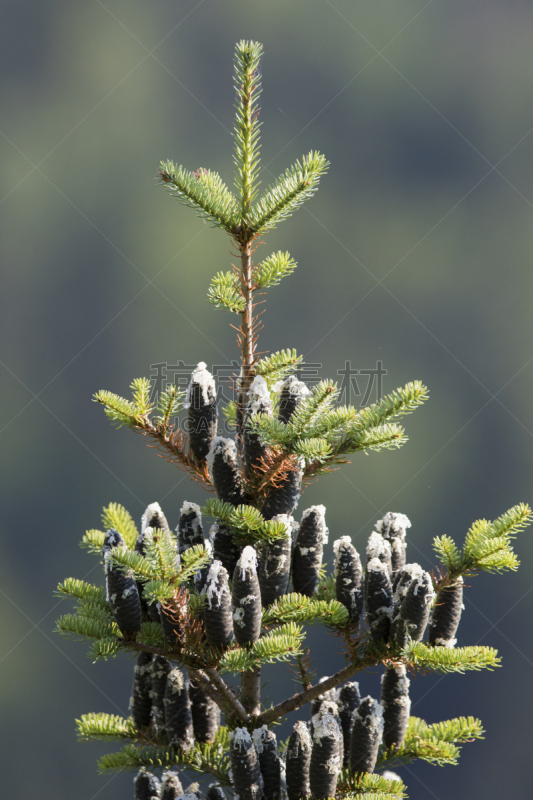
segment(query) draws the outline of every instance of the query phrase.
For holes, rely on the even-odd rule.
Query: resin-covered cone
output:
[[[170,532],[170,528],[167,519],[158,502],[155,502],[148,505],[141,519],[141,536],[144,534],[147,528],[155,529],[158,528]]]
[[[370,561],[377,558],[384,563],[387,567],[388,572],[390,577],[392,575],[391,552],[391,546],[389,541],[383,538],[381,534],[374,531],[369,537],[366,549],[367,566]]]
[[[286,779],[288,800],[303,800],[310,795],[309,775],[312,747],[312,741],[306,725],[299,720],[294,726],[288,744],[286,754]]]
[[[393,637],[400,647],[404,647],[411,641],[418,642],[422,640],[426,628],[428,624],[432,603],[435,596],[431,577],[428,572],[424,572],[411,582],[399,609],[399,613],[395,616],[392,627],[392,633]]]
[[[202,794],[200,788],[199,782],[192,782],[187,788],[183,796],[184,800],[202,800]]]
[[[422,567],[416,563],[409,564],[405,564],[394,577],[393,584],[393,597],[395,606],[400,606],[413,580],[420,577],[424,571]]]
[[[321,723],[322,718],[327,714],[333,716],[340,725],[340,721],[338,705],[336,699],[334,689],[317,698],[311,705],[310,733],[313,738],[315,728]]]
[[[234,639],[233,618],[228,578],[227,572],[219,560],[214,560],[210,568],[204,593],[206,600],[204,608],[204,624],[207,638],[210,645],[219,648],[223,648],[229,645]]]
[[[206,367],[205,362],[200,362],[192,374],[183,407],[188,410],[188,429],[190,448],[193,455],[198,462],[205,461],[211,444],[216,435],[217,429],[217,418],[216,385],[213,377]]]
[[[411,523],[407,516],[403,514],[394,512],[388,512],[383,518],[376,523],[376,529],[384,538],[390,542],[392,575],[394,577],[405,564],[406,558],[406,530],[411,527]]]
[[[237,728],[230,736],[230,753],[233,787],[240,800],[261,800],[263,794],[262,789],[262,779],[258,756],[250,735],[246,728]]]
[[[289,587],[292,549],[291,536],[291,528],[289,517],[283,513],[273,518],[273,521],[284,523],[286,531],[286,537],[272,542],[263,542],[258,545],[258,554],[259,558],[258,569],[258,576],[261,594],[262,607],[266,607],[287,593]]]
[[[324,698],[318,707],[313,704],[310,730],[313,741],[315,732],[322,724],[323,720],[326,715],[331,715],[336,722],[340,734],[338,740],[338,750],[339,764],[342,766],[344,758],[344,738],[341,719],[339,713],[339,707],[337,702],[335,689],[333,689],[323,695]]]
[[[170,532],[167,520],[159,504],[155,502],[147,506],[147,507],[141,519],[141,531],[136,541],[134,550],[144,557],[146,549],[146,537],[149,537],[155,529],[164,530]],[[143,596],[144,581],[136,581],[140,597],[142,611],[152,622],[160,622],[159,611],[156,602],[148,603]]]
[[[361,700],[358,682],[349,682],[342,687],[339,693],[337,703],[338,709],[343,735],[344,755],[343,759],[344,767],[348,766],[349,761],[351,728],[354,713],[360,704]]]
[[[371,638],[375,641],[387,640],[389,636],[393,609],[393,593],[387,564],[377,558],[373,558],[368,562],[365,577],[365,596],[366,618],[370,631]]]
[[[219,499],[235,506],[246,503],[246,495],[242,481],[237,458],[237,452],[235,442],[230,438],[215,437],[211,445],[207,460],[209,475]]]
[[[342,743],[342,735],[338,721],[331,714],[326,713],[314,728],[313,733],[313,742],[310,766],[310,784],[311,796],[316,800],[324,800],[335,797],[337,782],[342,763],[340,755]]]
[[[203,594],[205,588],[207,583],[208,574],[214,559],[213,556],[213,548],[210,540],[204,540],[203,546],[204,546],[209,556],[209,561],[195,573],[193,580],[195,591],[199,594]]]
[[[192,717],[188,690],[183,673],[178,668],[174,668],[169,673],[167,677],[164,699],[165,721],[165,729],[170,744],[186,752],[194,745]]]
[[[243,551],[233,573],[232,590],[233,622],[235,637],[240,646],[252,644],[259,639],[261,628],[261,617],[262,613],[261,594],[257,572],[257,555],[254,547],[246,546]]]
[[[303,469],[300,465],[295,463],[292,468],[288,469],[285,475],[277,481],[277,485],[271,487],[260,513],[268,520],[278,515],[291,515],[296,508],[300,497],[303,474]]]
[[[165,707],[164,702],[167,679],[167,677],[173,667],[167,659],[160,655],[156,655],[153,659],[151,666],[151,687],[152,709],[152,715],[156,728],[157,732],[163,732],[165,727]]]
[[[216,703],[208,696],[201,686],[197,685],[191,679],[189,687],[189,695],[191,707],[194,737],[198,743],[202,743],[213,742],[216,733],[220,724],[220,710]]]
[[[276,735],[273,731],[268,730],[267,725],[253,731],[253,742],[259,759],[260,769],[263,780],[263,796],[269,800],[281,800],[282,794],[282,766],[278,750]]]
[[[336,598],[348,611],[350,622],[354,625],[358,624],[363,610],[364,594],[363,576],[360,558],[349,537],[345,536],[335,541],[333,546],[335,559],[335,584]]]
[[[134,670],[132,693],[130,700],[130,710],[135,726],[139,729],[145,728],[150,724],[152,705],[151,688],[151,674],[152,656],[150,653],[140,652]]]
[[[116,622],[125,639],[134,639],[140,633],[142,625],[142,612],[139,592],[133,571],[114,564],[112,560],[112,549],[125,546],[125,542],[122,536],[115,529],[111,529],[106,532],[102,552],[104,560],[104,566],[107,598],[109,602]]]
[[[292,579],[294,591],[310,597],[317,591],[323,554],[323,547],[327,540],[328,531],[325,522],[325,507],[321,505],[316,505],[304,511],[297,535],[296,543],[293,554]]]
[[[335,689],[330,689],[321,694],[311,701],[309,707],[310,721],[312,726],[313,717],[318,714],[322,705],[325,701],[329,701],[335,704],[335,713],[337,713],[336,704],[336,696]],[[329,676],[322,676],[318,682],[320,684],[328,680]]]
[[[234,542],[231,531],[228,527],[217,520],[211,528],[209,534],[212,546],[213,559],[220,561],[228,573],[228,575],[233,575],[236,565],[242,551],[240,547]]]
[[[268,447],[262,443],[259,435],[254,432],[250,423],[256,415],[272,416],[272,404],[266,381],[262,376],[256,376],[253,381],[247,393],[247,402],[244,423],[243,448],[244,461],[247,474],[261,466],[262,461],[267,455]]]
[[[386,748],[399,747],[403,744],[409,719],[411,702],[409,696],[409,688],[410,682],[407,677],[405,665],[386,669],[382,677],[381,704],[383,711],[383,742]]]
[[[160,783],[157,777],[144,768],[142,768],[135,777],[134,780],[134,796],[135,800],[160,800]]]
[[[204,534],[202,524],[202,516],[200,506],[195,503],[189,502],[184,502],[181,508],[179,520],[177,528],[178,550],[180,556],[188,549],[193,546],[200,545],[204,546]]]
[[[210,784],[210,785],[206,793],[206,800],[226,800],[226,796],[223,790],[220,785],[216,784]]]
[[[383,730],[383,710],[380,704],[370,696],[366,696],[361,702],[354,714],[350,742],[350,770],[352,774],[365,772],[373,774],[378,754],[379,746],[382,740]]]
[[[285,423],[289,422],[294,412],[301,403],[310,393],[308,388],[304,382],[300,381],[293,374],[282,382],[280,386],[278,417],[279,420]]]
[[[160,796],[161,800],[175,800],[183,795],[183,788],[181,782],[177,773],[169,770],[163,773],[161,783],[161,794]]]
[[[440,590],[437,595],[429,624],[428,644],[432,646],[454,647],[456,643],[456,634],[460,621],[463,605],[463,578],[458,576],[453,585]]]

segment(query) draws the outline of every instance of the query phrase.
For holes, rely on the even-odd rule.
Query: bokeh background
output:
[[[146,504],[158,499],[175,526],[182,500],[202,501],[201,491],[129,432],[113,430],[90,397],[100,387],[121,393],[156,362],[225,364],[237,355],[229,318],[204,302],[211,275],[230,266],[229,240],[168,198],[153,179],[160,158],[216,169],[231,183],[232,56],[235,40],[252,37],[264,43],[263,145],[264,185],[310,148],[322,150],[332,163],[317,197],[268,237],[265,253],[287,248],[300,264],[296,274],[270,293],[261,344],[264,351],[293,347],[333,378],[346,362],[365,370],[383,362],[385,392],[416,378],[429,384],[432,400],[405,422],[411,441],[400,451],[356,457],[353,463],[309,488],[299,510],[324,502],[332,540],[349,533],[361,551],[374,521],[388,510],[405,512],[412,520],[410,558],[430,567],[432,536],[448,532],[460,542],[472,520],[495,517],[519,501],[533,501],[533,336],[531,326],[533,230],[533,6],[519,0],[324,0],[225,0],[98,0],[91,2],[4,0],[1,7],[0,239],[2,252],[1,425],[2,509],[0,703],[3,795],[17,799],[132,800],[132,775],[97,776],[96,757],[114,747],[76,743],[74,718],[90,710],[126,714],[133,666],[127,657],[94,665],[85,656],[85,646],[54,635],[54,619],[70,605],[52,596],[58,581],[69,575],[100,580],[100,565],[77,546],[85,529],[98,526],[102,506],[117,500],[139,518]],[[412,682],[413,713],[433,722],[462,714],[482,717],[487,739],[465,746],[459,766],[442,769],[419,763],[400,770],[413,800],[526,797],[530,786],[533,572],[531,531],[516,542],[523,567],[512,576],[481,576],[471,581],[458,643],[495,645],[503,657],[502,670],[442,678],[417,678]],[[318,674],[330,674],[342,663],[336,643],[313,634]],[[266,675],[273,701],[291,690],[291,674],[284,665]],[[378,672],[362,677],[362,692],[378,693]]]

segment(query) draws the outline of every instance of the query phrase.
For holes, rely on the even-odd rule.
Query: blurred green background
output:
[[[2,121],[0,125],[2,286],[2,510],[0,704],[3,797],[132,800],[132,775],[97,777],[96,756],[113,748],[76,743],[73,719],[88,710],[127,714],[132,665],[127,658],[92,665],[81,645],[53,635],[54,619],[70,607],[52,596],[58,581],[69,575],[99,580],[99,565],[77,547],[85,528],[98,527],[102,505],[117,500],[139,518],[146,504],[158,499],[174,526],[183,500],[203,501],[201,491],[130,433],[113,429],[90,397],[100,387],[124,394],[132,378],[147,374],[155,362],[222,363],[237,356],[230,319],[204,302],[207,285],[214,272],[230,268],[229,240],[169,199],[153,179],[160,158],[216,169],[231,183],[232,57],[235,41],[251,37],[264,43],[262,116],[264,185],[310,148],[322,150],[332,163],[316,198],[268,237],[265,252],[288,248],[301,267],[269,296],[260,349],[296,348],[332,378],[347,360],[363,370],[383,361],[385,392],[416,378],[428,383],[432,400],[405,423],[411,440],[401,451],[355,458],[353,463],[309,488],[299,508],[325,502],[332,540],[348,533],[362,551],[374,520],[390,509],[412,518],[410,559],[432,565],[431,538],[446,532],[460,540],[473,519],[495,517],[517,502],[533,500],[533,339],[531,324],[533,229],[533,6],[518,0],[375,0],[308,2],[113,0],[90,2],[3,0],[0,39]],[[442,769],[419,764],[400,770],[413,800],[526,797],[529,789],[532,667],[533,547],[529,531],[516,544],[523,565],[517,575],[475,578],[467,593],[458,644],[491,644],[501,650],[502,670],[443,679],[417,677],[412,683],[413,712],[432,722],[460,714],[481,716],[487,728],[486,740],[465,746],[459,767]],[[327,644],[315,634],[319,674],[330,674],[341,662],[336,642]],[[291,690],[289,671],[280,665],[268,690],[274,700]],[[363,693],[378,693],[378,673],[362,678]]]

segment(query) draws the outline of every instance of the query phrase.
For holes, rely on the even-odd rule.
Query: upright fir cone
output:
[[[391,550],[391,561],[393,578],[405,564],[406,560],[406,530],[411,527],[411,523],[407,516],[403,514],[394,512],[388,512],[383,518],[376,523],[376,529],[384,538],[390,542]]]
[[[261,512],[265,519],[269,520],[278,515],[283,514],[290,515],[297,507],[301,491],[303,475],[303,467],[300,460],[294,460],[293,468],[287,470],[286,474],[275,486],[271,488],[263,506]]]
[[[312,721],[313,717],[318,713],[321,706],[324,701],[336,702],[336,696],[335,689],[330,689],[320,695],[310,702],[310,721],[312,726]],[[328,680],[329,676],[322,676],[318,682],[320,684]]]
[[[202,524],[202,516],[200,506],[195,503],[189,502],[184,502],[180,510],[180,515],[177,529],[178,551],[180,556],[188,549],[193,546],[200,545],[204,545],[204,534]]]
[[[229,574],[227,575],[233,575],[234,570],[241,553],[241,548],[234,542],[231,531],[228,526],[217,520],[211,527],[209,534],[212,546],[213,558],[220,561]]]
[[[437,595],[429,625],[428,645],[450,648],[454,647],[457,641],[455,637],[460,620],[463,606],[463,576],[458,576],[452,585],[440,590]]]
[[[368,562],[365,577],[365,596],[366,618],[369,626],[371,638],[375,641],[387,640],[389,636],[393,609],[393,594],[387,564],[377,558],[373,558]]]
[[[207,600],[204,610],[204,624],[207,638],[210,645],[219,648],[223,648],[229,645],[235,638],[234,634],[230,592],[227,572],[219,560],[214,560],[210,568],[204,593]]]
[[[314,702],[312,705],[311,714],[311,723],[310,728],[312,740],[316,730],[322,723],[323,718],[328,714],[334,718],[338,725],[340,736],[338,740],[338,748],[339,762],[342,768],[344,752],[344,742],[342,725],[335,690],[333,689],[321,696],[323,698],[318,706]]]
[[[220,710],[216,703],[207,695],[200,685],[196,685],[193,680],[190,680],[189,689],[189,695],[191,707],[194,737],[198,743],[204,743],[213,742],[216,733],[220,725]]]
[[[326,713],[315,727],[313,733],[313,742],[310,766],[310,782],[311,796],[316,800],[324,800],[335,797],[338,776],[342,765],[342,760],[340,755],[342,744],[342,735],[339,723],[331,714]]]
[[[155,531],[162,531],[171,536],[171,532],[166,518],[158,502],[155,502],[148,505],[141,519],[141,531],[135,545],[135,550],[141,555],[145,556],[146,544]],[[160,622],[159,605],[157,602],[147,603],[142,594],[143,583],[139,580],[137,584],[141,599],[142,608],[147,614],[150,620],[154,622]]]
[[[405,564],[395,576],[393,581],[394,603],[399,607],[405,596],[412,581],[422,575],[424,571],[422,567],[417,563]]]
[[[178,773],[169,770],[165,772],[164,771],[161,782],[161,791],[160,800],[176,800],[183,795],[183,788]]]
[[[167,679],[167,677],[173,667],[167,659],[157,654],[153,659],[151,667],[151,684],[152,716],[157,732],[160,733],[164,731],[165,727],[165,706],[164,702]]]
[[[166,517],[158,503],[155,502],[148,505],[141,519],[141,531],[137,539],[134,550],[144,557],[146,548],[145,536],[150,535],[153,530],[158,529],[164,530],[170,533],[170,529]],[[144,613],[146,613],[151,621],[156,622],[160,622],[159,612],[156,601],[150,604],[144,599],[143,592],[143,581],[137,581],[137,585],[141,601],[141,606]]]
[[[144,534],[147,528],[155,529],[156,528],[170,532],[170,528],[167,519],[158,502],[155,502],[148,505],[141,519],[141,536]]]
[[[132,693],[130,700],[130,710],[136,728],[141,729],[148,727],[150,723],[152,706],[151,689],[151,676],[152,654],[140,651],[134,670]]]
[[[310,794],[309,776],[312,747],[312,741],[309,732],[305,723],[298,721],[294,726],[288,744],[286,754],[286,779],[288,800],[305,800]]]
[[[150,772],[146,768],[141,768],[134,779],[134,792],[135,800],[160,800],[160,783],[157,777]]]
[[[350,742],[350,770],[352,774],[365,772],[373,773],[377,759],[379,746],[381,742],[383,733],[383,710],[380,704],[370,696],[366,696],[361,702],[354,714]]]
[[[369,537],[366,549],[367,565],[371,560],[376,558],[383,562],[387,567],[388,572],[390,577],[392,575],[391,554],[391,548],[390,544],[381,534],[374,531]]]
[[[231,438],[215,437],[212,442],[207,459],[209,475],[219,499],[235,506],[246,503],[246,496],[238,464],[236,444]]]
[[[219,784],[213,783],[209,785],[208,790],[206,794],[206,800],[226,800],[226,797],[222,789]]]
[[[262,606],[266,607],[287,593],[289,585],[291,564],[291,527],[289,517],[285,514],[279,514],[272,519],[285,525],[286,537],[272,542],[263,542],[258,545],[259,564],[258,569],[258,576],[261,593]]]
[[[288,423],[294,412],[299,405],[310,393],[308,388],[304,382],[298,380],[296,376],[292,375],[279,384],[280,393],[279,402],[278,419],[284,423]]]
[[[202,800],[202,795],[200,789],[199,782],[194,782],[189,784],[183,797],[187,800]]]
[[[241,645],[247,645],[252,644],[259,639],[261,628],[261,618],[262,610],[260,586],[257,574],[257,555],[254,547],[246,546],[243,551],[235,568],[232,585],[233,625],[236,640]]]
[[[213,376],[206,368],[205,362],[200,362],[192,374],[185,399],[184,408],[188,410],[188,423],[190,448],[196,460],[200,462],[205,460],[217,431],[217,419],[216,386]]]
[[[248,475],[261,464],[262,459],[266,456],[268,449],[266,445],[262,443],[259,435],[252,430],[250,423],[255,415],[272,416],[272,404],[266,381],[262,376],[256,376],[252,382],[247,394],[247,402],[244,423],[243,451],[246,474]]]
[[[300,523],[296,520],[295,520],[293,516],[289,516],[289,518],[291,529],[291,551],[293,552],[296,544],[297,536],[299,531]]]
[[[333,546],[335,562],[335,575],[336,599],[348,610],[350,622],[354,625],[358,624],[363,608],[364,595],[363,574],[359,555],[352,543],[350,537],[346,536],[335,541]]]
[[[344,755],[343,764],[346,769],[349,762],[351,729],[354,711],[360,706],[361,699],[358,682],[347,682],[340,690],[337,702],[339,712],[339,716],[343,733]]]
[[[327,542],[328,530],[325,523],[325,507],[321,505],[315,505],[304,511],[299,529],[293,555],[292,579],[294,591],[310,597],[317,591],[323,554],[323,545]]]
[[[142,614],[140,597],[133,571],[114,564],[111,557],[112,550],[117,547],[125,546],[125,540],[115,529],[111,529],[106,532],[102,551],[104,566],[107,597],[116,622],[125,639],[135,639],[140,632],[142,625]]]
[[[383,710],[383,743],[388,750],[392,747],[399,748],[403,743],[407,728],[410,712],[411,703],[409,695],[409,688],[410,682],[407,677],[405,665],[401,665],[396,667],[388,668],[382,676],[381,703]]]
[[[253,731],[253,742],[259,759],[260,769],[263,780],[263,796],[269,800],[281,800],[282,796],[282,765],[278,750],[276,734],[265,725],[260,728]]]
[[[207,583],[207,579],[209,571],[214,559],[213,556],[213,550],[212,541],[205,539],[203,544],[209,556],[209,560],[204,566],[197,570],[193,578],[193,581],[195,589],[198,594],[202,594]]]
[[[192,718],[191,709],[187,685],[183,674],[177,667],[168,672],[164,698],[165,722],[165,729],[170,744],[186,752],[191,749],[194,743]]]
[[[262,785],[262,779],[258,756],[250,735],[246,728],[238,728],[230,735],[230,757],[234,792],[240,800],[261,800],[263,794]]]
[[[426,628],[428,624],[432,603],[435,596],[431,577],[428,572],[424,572],[411,582],[399,609],[399,613],[395,616],[392,627],[392,635],[400,647],[404,647],[411,641],[418,642],[422,640]]]

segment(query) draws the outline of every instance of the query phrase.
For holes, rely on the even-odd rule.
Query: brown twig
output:
[[[296,710],[329,690],[334,688],[350,678],[358,672],[370,666],[375,666],[384,659],[373,655],[350,664],[327,679],[297,694],[296,694],[259,715],[257,720],[258,724],[270,724],[281,717],[285,716],[292,711]]]
[[[218,693],[222,696],[227,703],[232,709],[237,718],[246,725],[250,723],[250,717],[241,703],[230,688],[225,682],[214,667],[206,667],[205,672]]]
[[[209,476],[206,462],[196,460],[187,450],[187,439],[181,431],[174,431],[172,426],[160,427],[147,418],[143,418],[138,429],[140,433],[157,441],[157,445],[148,445],[165,451],[160,455],[186,472],[207,491],[214,492]]]

